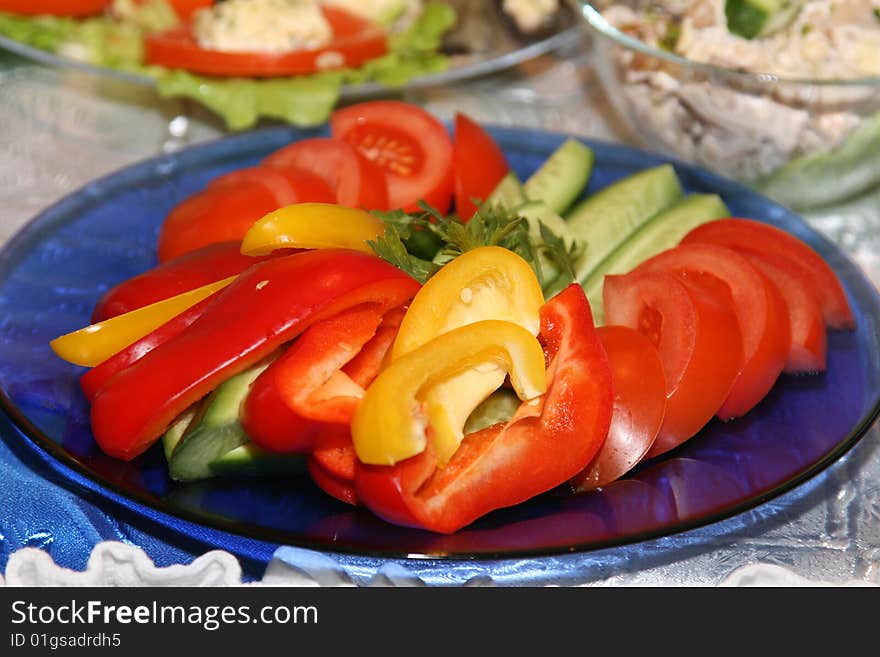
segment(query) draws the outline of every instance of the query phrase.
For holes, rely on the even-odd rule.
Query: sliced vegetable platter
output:
[[[815,376],[783,376],[761,403],[741,418],[725,423],[715,420],[684,445],[641,466],[622,479],[595,491],[574,495],[562,486],[513,507],[496,511],[448,536],[389,524],[365,510],[339,503],[314,486],[305,470],[288,472],[284,479],[221,478],[185,483],[170,480],[164,454],[157,446],[129,463],[110,458],[97,447],[90,427],[89,406],[79,387],[80,370],[54,357],[47,344],[55,337],[87,324],[95,303],[107,288],[155,266],[156,245],[162,221],[172,209],[220,175],[252,166],[289,143],[326,133],[283,128],[237,136],[135,166],[90,185],[37,217],[4,249],[0,263],[0,305],[6,318],[0,328],[0,387],[5,408],[26,438],[21,444],[52,457],[48,461],[73,486],[92,490],[149,515],[158,509],[176,523],[181,519],[259,539],[335,551],[387,556],[420,554],[456,557],[489,557],[557,553],[619,544],[672,533],[725,518],[780,494],[832,464],[863,435],[878,413],[880,378],[878,334],[875,325],[880,309],[877,292],[845,255],[790,212],[742,187],[692,167],[676,164],[674,169],[686,192],[718,194],[732,214],[771,223],[803,240],[827,260],[847,290],[857,330],[828,333],[827,371]],[[517,176],[526,181],[566,139],[563,135],[495,128],[491,132]],[[617,181],[665,162],[654,155],[607,144],[588,143],[596,157],[587,196]]]

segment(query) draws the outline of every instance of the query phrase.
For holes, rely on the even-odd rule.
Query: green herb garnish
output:
[[[386,224],[385,235],[368,243],[378,256],[406,272],[414,278],[424,283],[445,264],[466,252],[484,246],[498,246],[509,249],[524,258],[532,268],[547,298],[559,291],[575,280],[575,262],[583,251],[583,245],[578,243],[566,246],[563,239],[540,222],[540,239],[535,239],[530,233],[528,220],[515,211],[499,205],[483,205],[468,222],[463,222],[456,214],[445,215],[426,204],[420,203],[421,212],[407,213],[399,210],[390,212],[373,212]],[[415,255],[411,243],[421,230],[436,237],[438,247],[431,260],[424,259],[425,252]],[[542,258],[551,263],[559,274],[549,280],[542,264]],[[426,240],[419,240],[419,245],[423,246]]]

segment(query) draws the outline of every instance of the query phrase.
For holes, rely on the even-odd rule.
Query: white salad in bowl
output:
[[[580,4],[591,30],[595,65],[608,97],[631,130],[646,146],[667,152],[752,184],[771,196],[797,209],[813,208],[856,196],[880,185],[880,0],[656,0],[618,0]]]

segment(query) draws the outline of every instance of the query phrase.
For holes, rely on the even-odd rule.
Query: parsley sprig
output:
[[[580,242],[569,244],[542,222],[537,221],[535,226],[515,211],[499,205],[483,205],[467,223],[454,214],[445,215],[428,205],[420,202],[420,212],[407,213],[400,210],[373,213],[385,222],[385,234],[369,244],[377,255],[423,283],[444,265],[465,252],[484,246],[498,246],[509,249],[522,257],[531,265],[547,299],[575,280],[575,263],[584,250]],[[433,244],[433,255],[427,260],[425,249],[425,243]]]

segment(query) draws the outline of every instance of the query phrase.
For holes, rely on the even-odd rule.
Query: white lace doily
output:
[[[303,566],[290,566],[291,554],[287,554],[285,559],[273,559],[259,582],[243,584],[241,566],[234,556],[220,549],[208,552],[186,565],[174,565],[162,568],[156,566],[143,550],[135,546],[119,542],[103,542],[95,547],[84,571],[80,572],[58,566],[48,553],[36,548],[26,548],[18,551],[10,557],[4,578],[0,575],[0,585],[31,587],[64,586],[106,586],[117,587],[172,586],[198,587],[205,586],[354,586],[353,581],[333,559],[320,553],[292,548],[281,548],[289,552],[293,550]],[[736,569],[718,585],[725,587],[795,587],[878,586],[872,583],[856,580],[835,584],[807,579],[784,567],[771,564],[753,564]],[[374,586],[419,586],[425,584],[401,566],[390,565],[379,570],[367,585]],[[467,582],[471,585],[492,585],[492,581]]]

